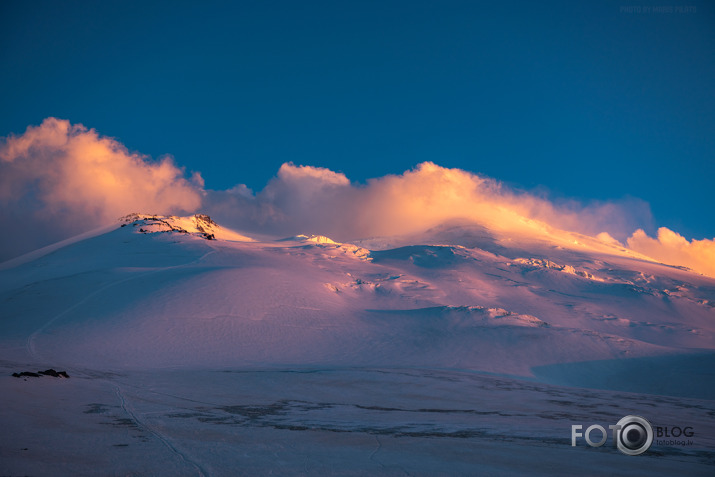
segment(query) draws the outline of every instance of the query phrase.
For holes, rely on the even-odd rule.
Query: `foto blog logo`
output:
[[[649,422],[643,417],[632,415],[628,415],[619,420],[617,424],[607,426],[611,432],[613,441],[618,450],[627,455],[639,455],[647,451],[650,447],[653,441],[653,429]],[[571,443],[574,448],[577,444],[577,439],[583,437],[589,446],[594,447],[598,447],[603,446],[606,442],[608,437],[608,433],[604,427],[597,424],[593,424],[588,427],[582,433],[583,425],[571,425]]]

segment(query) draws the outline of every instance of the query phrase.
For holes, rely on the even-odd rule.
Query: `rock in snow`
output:
[[[12,376],[15,377],[35,377],[48,376],[64,378],[70,378],[66,371],[56,371],[51,368],[44,371],[38,371],[37,373],[25,371],[18,373],[13,373]]]
[[[0,366],[7,370],[0,386],[3,431],[0,435],[0,475],[29,475],[128,474],[217,475],[465,475],[578,474],[638,472],[642,475],[709,475],[715,462],[715,279],[660,263],[615,244],[561,231],[516,236],[483,227],[445,225],[414,236],[369,238],[343,243],[316,234],[257,240],[219,225],[205,214],[188,217],[130,214],[112,228],[72,240],[0,266]],[[614,424],[625,414],[643,415],[655,425],[695,429],[692,446],[654,442],[652,450],[637,459],[621,455],[610,439],[606,447],[571,446],[571,425]],[[14,372],[15,377],[73,377],[72,381],[41,379],[9,380],[12,369],[37,369],[49,362],[68,371]]]

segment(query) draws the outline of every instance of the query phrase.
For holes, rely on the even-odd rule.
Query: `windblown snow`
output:
[[[209,216],[174,217],[130,213],[113,228],[5,265],[0,272],[0,363],[7,372],[2,381],[3,434],[0,440],[0,474],[64,475],[89,473],[86,461],[105,474],[248,475],[277,474],[368,474],[517,475],[527,470],[544,474],[574,474],[592,466],[616,472],[626,466],[648,475],[691,472],[706,475],[715,461],[715,353],[715,280],[683,268],[665,265],[610,241],[553,230],[515,237],[467,224],[447,224],[412,236],[368,238],[350,245],[312,234],[272,239],[253,237],[219,226]],[[627,413],[648,415],[654,424],[689,423],[698,430],[692,447],[656,446],[636,463],[612,449],[570,446],[570,424],[612,423]],[[11,372],[50,368],[67,371],[71,379],[10,377]]]

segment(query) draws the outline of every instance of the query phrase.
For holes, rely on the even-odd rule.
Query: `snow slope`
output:
[[[239,465],[249,476],[280,468],[279,474],[378,473],[518,474],[527,468],[549,474],[566,460],[579,460],[561,469],[573,474],[587,464],[622,465],[621,454],[569,446],[571,420],[589,423],[631,412],[676,422],[696,420],[700,439],[694,449],[664,447],[638,462],[644,473],[675,471],[680,464],[697,474],[715,462],[714,436],[715,279],[656,262],[613,243],[550,229],[515,235],[468,224],[448,224],[415,236],[375,238],[345,245],[319,235],[259,241],[219,226],[205,216],[179,218],[132,214],[110,231],[70,243],[33,259],[6,264],[0,272],[0,362],[6,370],[66,369],[73,378],[64,382],[0,377],[4,425],[29,441],[51,422],[71,421],[66,431],[76,436],[97,433],[98,416],[127,424],[110,435],[128,448],[100,439],[97,444],[67,448],[58,429],[48,441],[76,458],[67,462],[66,473],[82,474],[80,462],[95,451],[105,453],[96,463],[110,473],[132,473],[121,453],[132,456],[142,473],[153,474],[152,467],[174,469],[170,473],[233,475]],[[40,452],[27,457],[8,434],[1,439],[0,473],[52,474]],[[68,409],[29,412],[25,398],[42,403],[56,395],[73,403]],[[461,455],[474,445],[492,449],[485,455]],[[380,435],[389,437],[384,463],[375,457],[383,447]],[[272,442],[277,440],[282,460],[271,457]],[[151,463],[147,459],[159,448],[167,453]],[[639,405],[611,407],[614,398]],[[250,443],[245,454],[230,453]],[[515,452],[525,455],[520,461],[509,458]],[[560,405],[552,397],[567,396]],[[337,431],[345,438],[330,440]]]

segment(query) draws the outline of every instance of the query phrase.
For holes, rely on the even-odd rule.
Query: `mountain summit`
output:
[[[178,366],[242,366],[248,363],[319,363],[344,366],[410,365],[451,367],[534,377],[534,367],[560,363],[680,354],[715,346],[714,280],[679,268],[656,263],[626,249],[583,236],[551,242],[542,237],[514,240],[465,225],[444,226],[413,237],[366,240],[356,244],[341,244],[321,235],[300,235],[286,239],[258,241],[220,226],[205,214],[186,217],[130,214],[112,231],[81,240],[35,260],[4,271],[0,278],[9,316],[22,316],[28,307],[39,311],[28,319],[8,318],[3,321],[7,336],[28,336],[25,351],[12,356],[17,360],[53,357],[67,368],[89,361],[108,369]],[[549,325],[533,328],[534,323]]]
[[[582,410],[600,409],[610,417],[625,411],[614,407],[629,392],[635,402],[649,402],[647,393],[669,396],[643,411],[680,422],[715,397],[711,372],[715,346],[715,279],[663,264],[606,241],[552,231],[540,236],[509,237],[479,226],[452,223],[410,236],[365,239],[351,244],[308,233],[283,239],[256,239],[220,226],[204,214],[187,217],[130,214],[109,229],[79,238],[18,262],[6,263],[0,274],[0,364],[7,372],[0,404],[13,417],[5,418],[8,437],[44,432],[47,422],[73,422],[62,428],[79,440],[89,428],[110,439],[98,454],[112,456],[115,473],[132,473],[131,462],[175,470],[177,474],[209,474],[208,468],[219,468],[222,475],[248,464],[259,475],[276,463],[259,449],[279,445],[307,448],[286,453],[284,473],[293,474],[301,457],[325,446],[356,473],[390,473],[371,460],[358,458],[384,446],[388,462],[417,462],[436,471],[442,455],[474,455],[465,447],[489,445],[494,436],[506,436],[512,450],[543,457],[544,451],[576,471],[588,454],[556,445],[531,449],[534,441],[565,442],[570,420],[596,419]],[[66,370],[70,381],[28,377],[21,372],[49,368]],[[677,465],[699,469],[702,446],[678,455]],[[49,440],[78,463],[97,459],[67,447],[65,437]],[[26,460],[19,454],[4,460],[20,474]],[[715,421],[698,416],[698,432],[715,428]],[[27,399],[44,409],[28,422]],[[53,408],[54,397],[76,404],[68,410]],[[234,452],[237,441],[245,442],[253,457]],[[127,423],[108,435],[103,422]],[[659,462],[656,471],[666,473],[675,469]],[[124,443],[133,459],[119,458]],[[0,439],[0,449],[15,445]],[[569,421],[553,421],[566,412]],[[685,408],[672,398],[688,400]],[[227,456],[217,463],[214,452]]]
[[[119,219],[123,226],[139,227],[138,231],[141,233],[152,233],[171,232],[187,234],[198,234],[209,240],[218,239],[237,241],[253,241],[253,239],[221,227],[207,215],[199,214],[187,217],[171,216],[167,216],[133,213],[125,216]]]

